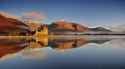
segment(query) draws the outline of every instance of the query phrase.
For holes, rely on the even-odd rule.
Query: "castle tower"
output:
[[[48,26],[44,24],[43,24],[36,30],[35,37],[37,42],[44,42],[46,46],[47,44],[48,46]]]
[[[39,36],[44,36],[48,35],[48,26],[44,24],[43,24],[36,30],[36,34]]]

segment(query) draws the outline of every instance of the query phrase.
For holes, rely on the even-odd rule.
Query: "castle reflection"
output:
[[[23,53],[20,53],[24,56],[34,57],[34,55],[40,57],[41,52],[34,50],[36,51],[32,50],[37,48],[38,50],[40,47],[40,49],[48,47],[53,49],[62,50],[67,50],[69,49],[82,47],[87,46],[87,44],[91,43],[100,44],[105,44],[109,42],[113,43],[112,40],[114,41],[114,39],[95,39],[79,38],[54,38],[48,37],[44,37],[40,39],[26,38],[13,38],[15,39],[9,38],[0,38],[0,58],[4,58],[5,56],[15,54],[21,52]],[[124,44],[124,41],[123,42]]]

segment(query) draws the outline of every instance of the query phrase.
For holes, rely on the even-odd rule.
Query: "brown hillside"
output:
[[[49,30],[56,31],[70,31],[79,32],[83,32],[88,30],[88,28],[82,25],[70,22],[62,21],[59,21],[52,23],[49,28],[51,29]]]

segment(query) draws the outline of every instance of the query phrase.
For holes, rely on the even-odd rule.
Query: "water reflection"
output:
[[[109,66],[108,63],[111,66],[116,64],[123,65],[125,64],[124,61],[125,56],[124,52],[125,48],[125,39],[123,38],[108,38],[96,37],[98,38],[92,37],[90,38],[86,37],[82,36],[84,37],[57,37],[55,38],[51,37],[35,38],[29,37],[17,38],[10,38],[6,37],[4,38],[0,38],[0,66],[4,67],[2,68],[7,68],[6,64],[7,64],[9,69],[9,67],[14,68],[16,68],[16,66],[12,65],[12,63],[16,63],[17,67],[23,69],[27,69],[27,66],[32,69],[36,69],[31,67],[37,67],[49,69],[54,68],[54,69],[58,69],[58,67],[58,66],[63,67],[72,67],[70,68],[79,67],[84,67],[89,66],[87,67],[93,66],[97,66],[103,64],[105,64],[101,66]],[[18,65],[22,65],[21,67]],[[32,60],[33,61],[30,61],[28,60]],[[17,64],[17,63],[21,63],[19,64]],[[61,54],[60,52],[61,50]],[[117,66],[119,65],[115,65]],[[50,68],[48,68],[49,66]],[[56,66],[57,68],[55,68]]]
[[[87,46],[87,44],[97,44],[103,47],[103,46],[114,47],[120,47],[124,48],[125,46],[125,42],[124,44],[125,39],[119,38],[121,39],[116,38],[118,39],[108,38],[103,39],[99,38],[100,39],[96,38],[92,39],[90,38],[88,39],[83,37],[77,38],[56,38],[44,37],[38,40],[32,39],[34,38],[12,38],[14,39],[10,38],[0,38],[0,58],[4,58],[4,56],[13,54],[20,52],[21,52],[21,55],[25,57],[31,58],[34,57],[38,57],[36,58],[41,57],[39,58],[43,57],[43,54],[41,51],[42,48],[52,48],[53,50],[57,50],[57,51],[61,50],[65,51],[70,49],[82,47]],[[41,54],[41,52],[42,53],[42,57]]]

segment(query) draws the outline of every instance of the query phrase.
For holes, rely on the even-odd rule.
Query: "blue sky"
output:
[[[93,26],[97,26],[112,25],[116,25],[125,24],[125,0],[0,0],[0,11],[5,11],[14,14],[14,15],[21,16],[22,13],[27,12],[34,11],[38,11],[46,14],[47,16],[47,18],[42,22],[47,23],[51,23],[51,22],[63,19],[69,21],[76,22],[84,25]]]

